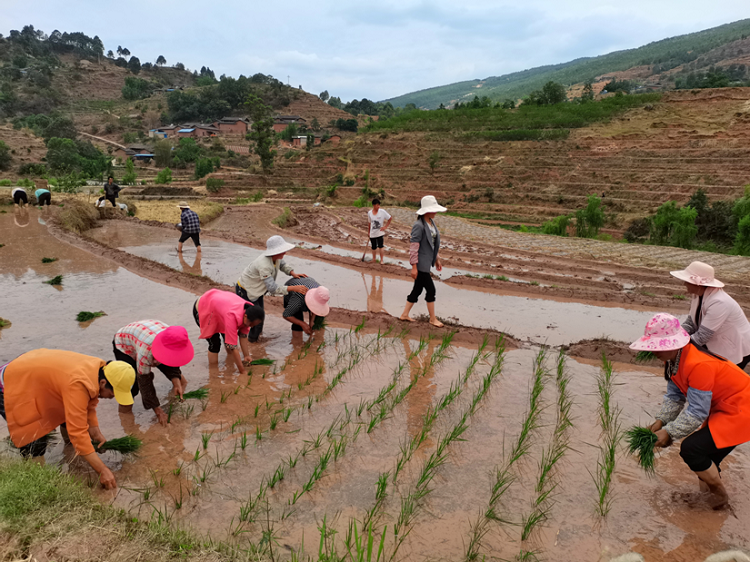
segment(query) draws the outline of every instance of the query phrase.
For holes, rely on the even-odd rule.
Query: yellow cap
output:
[[[116,401],[122,405],[132,405],[134,401],[131,393],[131,389],[135,381],[135,372],[131,365],[123,361],[112,361],[104,367],[104,373],[106,378],[113,388]]]

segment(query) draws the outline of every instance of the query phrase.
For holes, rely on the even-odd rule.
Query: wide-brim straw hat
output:
[[[278,235],[274,235],[268,239],[266,244],[267,246],[266,251],[262,254],[268,257],[280,254],[285,253],[295,248],[295,245],[287,242],[282,237]]]
[[[305,303],[309,309],[314,315],[324,317],[328,315],[330,311],[329,303],[330,297],[329,289],[323,286],[308,290],[305,296]]]
[[[690,336],[681,326],[679,319],[669,314],[663,313],[659,313],[652,318],[646,325],[643,336],[630,345],[630,349],[641,351],[649,351],[653,352],[677,350],[686,346],[690,341]]]
[[[693,261],[686,269],[678,271],[670,271],[671,275],[681,280],[694,285],[719,288],[724,287],[724,283],[716,279],[713,267],[705,263],[698,261]]]
[[[189,204],[185,201],[181,201],[178,206],[180,209],[187,208],[189,209],[190,208]]]
[[[436,198],[431,195],[426,195],[421,200],[421,208],[417,211],[417,215],[423,215],[427,213],[431,213],[444,212],[448,209],[438,204]]]
[[[181,326],[169,326],[155,336],[152,346],[152,353],[156,361],[170,367],[181,367],[189,363],[194,358],[194,349],[190,340],[186,329]]]

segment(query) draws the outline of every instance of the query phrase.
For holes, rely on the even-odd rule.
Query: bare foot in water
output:
[[[411,317],[402,315],[401,317],[400,315],[400,320],[411,322],[412,322],[416,321],[412,318]]]
[[[436,319],[434,320],[430,320],[430,324],[437,327],[444,327],[444,324],[438,320]]]

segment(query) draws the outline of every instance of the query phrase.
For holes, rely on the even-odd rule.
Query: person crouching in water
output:
[[[656,447],[667,447],[681,438],[680,456],[710,492],[710,503],[715,510],[728,506],[728,494],[720,476],[722,460],[738,445],[750,441],[750,377],[735,364],[692,344],[689,334],[682,328],[678,319],[664,313],[655,315],[647,324],[642,338],[631,344],[630,349],[651,352],[665,364],[664,376],[667,381],[667,390],[660,410],[650,428],[657,436]]]
[[[289,292],[284,297],[284,308],[283,317],[292,324],[292,332],[303,332],[311,336],[316,317],[326,317],[330,311],[329,303],[330,297],[329,290],[321,286],[311,277],[292,278],[286,282],[285,287],[303,286],[307,288],[307,292],[303,295],[297,292]],[[304,317],[306,311],[309,316],[309,322],[305,324]]]

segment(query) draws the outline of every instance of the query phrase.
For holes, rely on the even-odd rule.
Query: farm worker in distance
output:
[[[438,271],[442,271],[442,265],[439,258],[440,234],[433,220],[437,212],[446,212],[446,208],[438,204],[435,197],[430,194],[422,198],[420,208],[417,212],[418,218],[412,229],[410,241],[409,260],[412,267],[411,276],[415,280],[412,292],[407,297],[407,303],[400,319],[408,321],[414,321],[409,315],[413,306],[417,301],[423,290],[426,290],[426,302],[430,318],[429,323],[437,327],[443,327],[443,323],[438,320],[435,314],[435,301],[436,289],[430,274],[431,267],[435,266]]]
[[[382,265],[384,258],[384,234],[386,230],[390,225],[392,218],[390,214],[380,207],[380,200],[376,198],[372,200],[373,209],[368,211],[369,229],[369,234],[372,252],[372,260],[374,264],[376,260],[376,250],[380,249],[380,262]]]
[[[107,489],[117,488],[116,481],[113,474],[104,464],[95,451],[92,441],[103,443],[107,440],[100,430],[96,412],[99,398],[110,399],[114,397],[121,406],[133,404],[131,388],[135,379],[135,373],[129,364],[118,361],[107,363],[101,359],[68,351],[59,350],[37,349],[24,354],[0,368],[0,413],[7,421],[11,439],[25,457],[42,457],[46,451],[47,435],[60,425],[64,439],[68,436],[78,455],[82,456],[99,475],[100,483]]]
[[[276,280],[279,270],[295,279],[308,277],[304,274],[298,274],[283,260],[285,253],[293,249],[294,245],[285,241],[281,236],[276,235],[270,237],[267,241],[267,247],[264,253],[247,266],[236,283],[235,291],[238,296],[264,310],[263,297],[267,294],[275,296],[284,296],[291,292],[295,292],[301,295],[305,295],[308,288],[302,285],[289,287],[277,285]],[[263,321],[250,330],[248,337],[248,341],[256,343],[263,330]]]
[[[45,205],[47,206],[51,205],[51,195],[50,191],[46,189],[40,188],[35,191],[35,196],[37,200],[37,204],[40,208]]]
[[[690,335],[681,327],[678,318],[662,313],[656,315],[647,323],[643,337],[631,344],[630,349],[654,352],[657,358],[665,363],[665,375],[667,390],[660,410],[650,428],[658,436],[656,447],[668,447],[674,441],[683,439],[679,455],[711,492],[710,501],[715,510],[728,505],[728,495],[720,477],[720,463],[735,447],[750,440],[750,377],[730,361],[706,351],[691,343]]]
[[[177,228],[181,228],[182,234],[178,242],[178,253],[182,252],[183,243],[189,238],[193,240],[197,252],[201,252],[200,234],[200,220],[197,214],[191,210],[187,202],[183,201],[178,205],[181,210],[181,222]]]
[[[329,290],[325,287],[320,286],[313,278],[307,276],[288,280],[285,286],[289,289],[290,287],[303,286],[307,288],[306,294],[291,292],[284,296],[284,307],[283,317],[292,324],[292,332],[304,331],[308,335],[312,334],[314,322],[317,316],[326,317],[330,311],[329,303],[330,297]],[[309,323],[304,323],[304,312],[309,312]]]
[[[157,320],[143,320],[131,323],[118,330],[113,338],[113,350],[116,360],[128,363],[135,369],[137,376],[131,392],[134,397],[140,392],[144,409],[153,409],[159,422],[163,425],[167,424],[168,417],[161,407],[154,386],[152,368],[156,367],[170,380],[176,395],[182,397],[188,383],[179,368],[188,364],[194,358],[194,351],[186,329],[181,326],[170,326]],[[132,405],[121,405],[119,409],[122,413],[132,412]]]
[[[250,360],[249,346],[246,337],[251,328],[262,323],[265,316],[264,310],[260,307],[247,302],[238,296],[229,292],[216,289],[208,291],[196,300],[193,309],[193,313],[196,323],[200,328],[200,339],[208,340],[208,356],[210,364],[217,364],[222,336],[228,354],[234,361],[240,374],[246,374],[238,346],[240,347],[245,360]]]
[[[120,186],[114,182],[114,178],[110,175],[107,181],[103,186],[104,192],[104,196],[99,199],[100,203],[104,198],[111,203],[113,207],[117,208],[116,200],[121,190]]]
[[[727,359],[744,370],[750,360],[750,323],[739,304],[723,290],[724,283],[714,278],[714,267],[695,260],[685,270],[669,272],[673,276],[684,281],[687,292],[692,296],[689,316],[682,326],[691,336],[692,343],[699,346],[705,346],[711,352]]]
[[[26,205],[28,205],[28,196],[25,190],[20,187],[16,187],[11,191],[11,195],[16,206],[20,206],[22,209]]]

